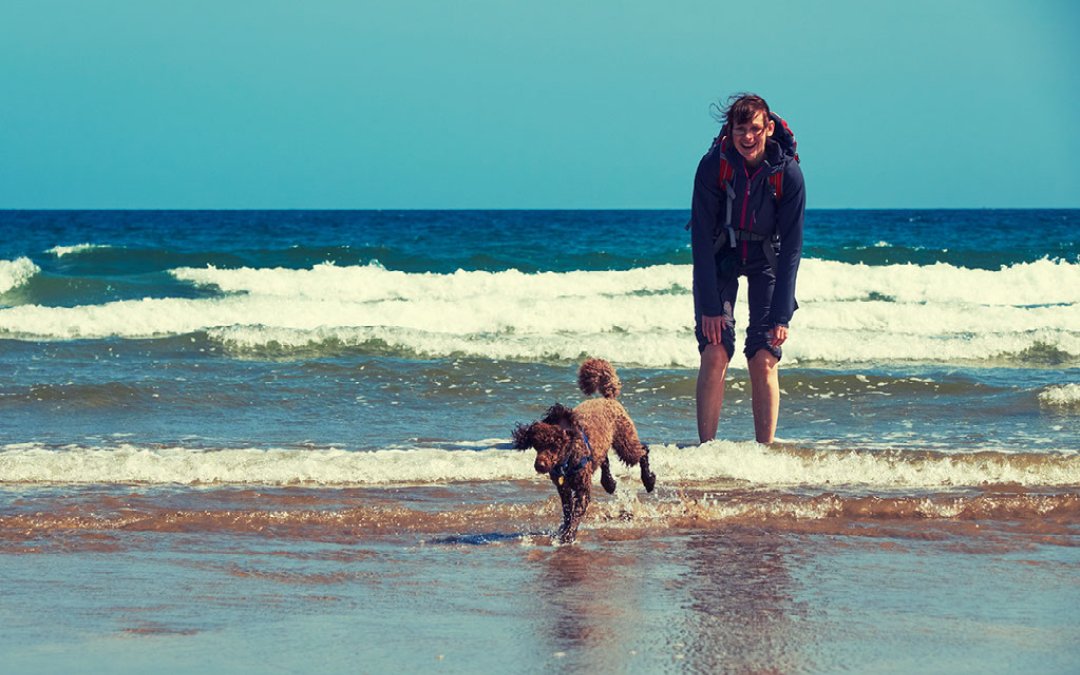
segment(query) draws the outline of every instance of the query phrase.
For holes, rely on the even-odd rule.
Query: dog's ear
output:
[[[512,432],[513,448],[519,450],[525,450],[531,447],[530,432],[535,423],[531,424],[518,423],[515,427]]]
[[[555,425],[565,429],[573,429],[576,425],[576,421],[574,415],[573,410],[559,403],[557,403],[550,407],[541,421],[545,423]]]
[[[550,452],[560,452],[566,449],[571,439],[570,434],[559,426],[541,421],[533,424],[528,431],[529,446],[534,448],[539,452],[545,451]]]

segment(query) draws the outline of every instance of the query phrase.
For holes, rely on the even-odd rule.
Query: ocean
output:
[[[734,358],[717,441],[697,446],[694,402],[696,366],[687,210],[663,211],[0,211],[0,621],[0,658],[24,673],[77,667],[98,672],[310,671],[536,672],[592,667],[608,672],[1078,671],[1080,653],[1080,210],[809,210],[795,315],[781,365],[781,410],[775,446],[755,444],[744,359]],[[513,425],[539,418],[553,402],[576,403],[576,365],[589,356],[611,360],[623,381],[622,399],[650,452],[658,490],[646,495],[632,470],[617,466],[615,496],[597,490],[576,545],[551,545],[561,512],[549,479],[534,475],[531,455],[510,448]],[[739,342],[747,319],[743,301],[735,308]]]

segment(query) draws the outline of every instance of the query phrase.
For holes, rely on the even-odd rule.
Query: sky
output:
[[[501,209],[688,208],[694,169],[718,129],[710,105],[739,90],[760,93],[796,134],[811,208],[949,208],[1080,207],[1080,28],[1080,3],[1064,0],[797,1],[589,0],[251,0],[5,0],[0,5],[0,208],[192,208]]]

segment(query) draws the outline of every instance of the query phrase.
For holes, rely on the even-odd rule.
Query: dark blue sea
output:
[[[387,645],[418,628],[408,612],[439,606],[420,630],[434,641],[409,655],[408,669],[425,670],[462,643],[481,651],[487,634],[537,667],[589,667],[591,654],[625,672],[656,672],[680,659],[692,672],[716,672],[732,653],[748,671],[874,670],[865,646],[885,635],[960,635],[952,644],[881,641],[899,671],[913,653],[947,654],[940,671],[994,653],[1038,667],[1075,665],[1080,514],[1080,210],[810,210],[797,292],[799,303],[782,363],[778,444],[754,444],[745,363],[734,360],[718,440],[697,447],[694,402],[696,367],[687,210],[665,211],[0,211],[0,564],[33,591],[0,593],[10,637],[0,647],[18,665],[65,664],[13,648],[21,639],[48,649],[35,613],[92,637],[165,635],[181,664],[226,645],[273,645],[271,632],[228,633],[234,621],[259,626],[265,608],[314,645],[327,634],[297,617],[326,616],[312,598],[343,608],[339,620]],[[575,552],[551,551],[549,535],[562,517],[549,482],[533,473],[531,456],[509,448],[510,431],[556,402],[576,403],[576,365],[589,356],[611,360],[623,380],[622,400],[651,452],[660,487],[651,496],[621,467],[617,495],[596,497]],[[592,579],[596,563],[637,589],[641,575],[657,584],[645,622],[665,638],[648,651],[618,640],[582,646],[580,635],[621,635],[625,594]],[[501,588],[592,586],[584,597],[602,597],[595,623],[546,632],[541,625],[555,608]],[[993,630],[1023,626],[1059,646],[1048,651],[995,642],[970,621],[990,613]],[[1018,588],[1031,582],[1037,574],[1040,593],[1014,604],[1001,586],[970,605],[950,592],[995,577]],[[889,588],[937,588],[911,611],[879,616]],[[61,641],[60,653],[109,655],[112,642]],[[452,572],[467,562],[484,571],[477,597]],[[84,596],[118,560],[125,582]],[[53,587],[34,586],[39,556],[51,556]],[[227,583],[244,587],[245,598],[215,604]],[[164,592],[152,582],[159,564],[177,585]],[[514,635],[547,634],[538,652]],[[471,617],[458,634],[449,628],[453,610]],[[381,655],[374,668],[403,663],[365,642]],[[590,622],[588,606],[574,606],[575,621]],[[930,563],[951,573],[920,576]],[[203,594],[197,610],[183,588]],[[789,651],[795,634],[806,651]]]

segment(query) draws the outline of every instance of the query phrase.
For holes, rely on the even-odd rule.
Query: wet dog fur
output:
[[[601,469],[601,484],[610,495],[615,492],[616,482],[610,471],[608,451],[613,448],[620,460],[630,467],[640,465],[642,483],[648,492],[653,492],[656,478],[649,467],[648,447],[640,442],[633,422],[624,407],[616,400],[621,390],[621,383],[612,365],[603,359],[587,359],[578,370],[578,385],[584,395],[600,394],[600,398],[589,398],[572,409],[557,403],[550,408],[542,419],[527,425],[519,423],[513,432],[514,447],[521,450],[536,449],[535,470],[541,474],[549,474],[559,494],[563,511],[563,520],[555,539],[561,543],[572,543],[591,499],[592,478],[596,467]]]

